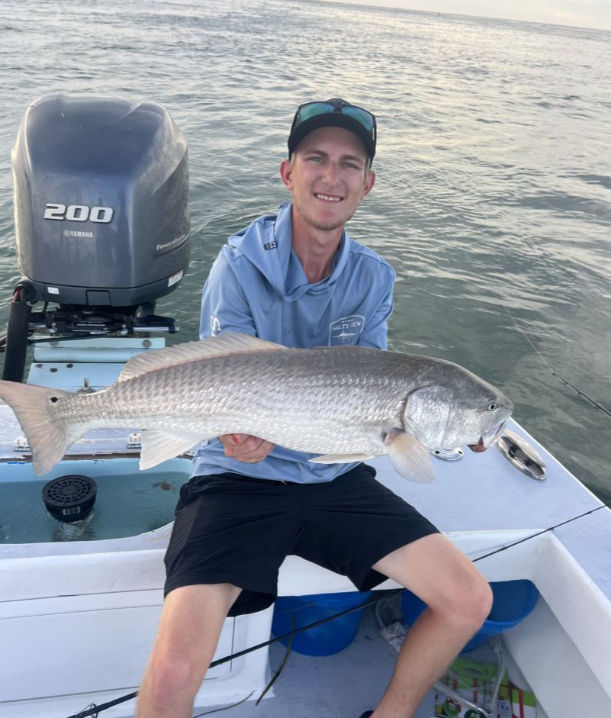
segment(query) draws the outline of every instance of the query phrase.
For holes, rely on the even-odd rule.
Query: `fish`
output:
[[[308,459],[316,463],[342,463],[360,461],[388,454],[396,471],[405,478],[427,483],[435,479],[429,452],[467,445],[477,452],[486,450],[499,436],[514,407],[509,399],[500,391],[465,368],[443,359],[357,346],[290,348],[248,335],[227,332],[210,338],[139,354],[128,361],[114,384],[93,393],[74,393],[57,389],[0,380],[0,398],[10,405],[16,415],[30,447],[35,474],[45,475],[63,458],[69,446],[94,429],[141,427],[140,469],[145,470],[191,450],[203,442],[221,435],[236,433],[254,435],[279,446],[313,455]]]

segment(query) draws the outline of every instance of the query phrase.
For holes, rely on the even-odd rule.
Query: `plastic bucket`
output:
[[[292,630],[334,615],[346,609],[357,606],[369,598],[372,592],[346,592],[341,593],[313,595],[294,597],[279,597],[276,601],[272,624],[272,633],[276,636],[284,635]],[[318,656],[331,655],[341,651],[351,644],[357,634],[364,608],[312,629],[293,635],[292,650],[305,655]],[[284,645],[288,645],[288,638],[281,641]]]
[[[493,604],[488,617],[478,632],[464,647],[460,653],[465,653],[477,647],[490,637],[500,634],[517,625],[533,611],[538,599],[539,593],[533,583],[527,580],[516,580],[518,581],[494,582],[490,584],[493,594]],[[405,591],[401,598],[403,611],[406,622],[411,625],[426,608],[426,604],[409,591]]]

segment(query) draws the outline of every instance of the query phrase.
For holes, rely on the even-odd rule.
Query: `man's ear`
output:
[[[374,171],[370,170],[366,179],[364,191],[362,196],[364,197],[368,195],[375,183],[376,175]]]
[[[292,163],[289,159],[285,159],[281,162],[280,169],[280,175],[285,186],[292,192],[292,176],[293,170]]]

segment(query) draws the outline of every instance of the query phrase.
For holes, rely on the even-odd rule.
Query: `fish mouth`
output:
[[[482,435],[476,444],[468,444],[468,446],[473,452],[480,453],[486,451],[499,437],[506,426],[507,422],[505,421]]]

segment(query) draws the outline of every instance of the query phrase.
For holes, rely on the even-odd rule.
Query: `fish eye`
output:
[[[51,403],[56,403],[58,400],[58,398],[56,397],[51,397],[50,400]]]
[[[488,406],[488,410],[490,411],[494,411],[497,409],[498,405],[496,402],[490,402]]]

